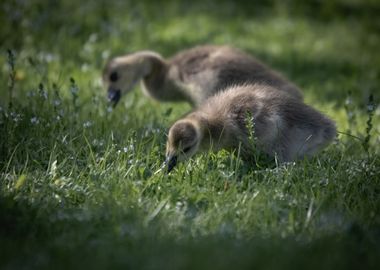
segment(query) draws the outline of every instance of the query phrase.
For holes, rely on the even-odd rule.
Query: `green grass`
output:
[[[196,1],[190,5],[187,1],[94,1],[80,4],[75,1],[37,1],[5,1],[0,4],[0,86],[0,267],[6,269],[82,268],[167,269],[289,269],[302,268],[320,269],[377,268],[380,264],[380,130],[379,109],[374,110],[371,125],[367,124],[369,95],[373,94],[377,104],[380,94],[380,26],[378,1],[310,1],[307,5],[301,1],[267,1],[252,4],[222,1]],[[245,163],[234,153],[222,152],[199,155],[168,174],[156,173],[164,159],[166,133],[170,124],[191,108],[185,104],[161,104],[144,97],[139,89],[126,96],[115,110],[108,109],[100,79],[101,69],[108,57],[143,49],[154,49],[167,57],[184,48],[204,43],[229,44],[246,50],[283,73],[302,88],[306,101],[335,120],[340,133],[337,141],[313,159],[279,166],[273,163],[254,165]],[[15,56],[13,73],[8,62],[7,49],[11,49]],[[14,74],[14,86],[8,77]]]

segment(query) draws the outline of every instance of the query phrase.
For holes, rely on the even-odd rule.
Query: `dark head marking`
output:
[[[188,146],[187,145],[192,143],[196,137],[196,130],[193,124],[184,122],[186,123],[179,123],[173,126],[172,135],[173,133],[172,141],[174,146],[179,147],[182,143],[182,147],[184,145]]]
[[[171,156],[167,158],[165,162],[165,165],[167,165],[167,170],[168,174],[176,165],[177,163],[177,156]]]
[[[119,77],[117,72],[115,71],[111,73],[109,77],[110,81],[112,82],[116,82],[117,81]]]

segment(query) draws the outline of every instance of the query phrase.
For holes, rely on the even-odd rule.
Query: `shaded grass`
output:
[[[6,268],[92,267],[97,268],[186,269],[275,268],[374,268],[378,266],[380,210],[379,110],[375,111],[368,153],[363,147],[366,130],[368,94],[374,93],[376,102],[380,76],[379,37],[375,2],[333,1],[331,5],[314,2],[288,7],[274,0],[257,5],[224,2],[197,2],[191,5],[175,1],[165,4],[158,2],[98,1],[79,5],[71,1],[52,1],[45,7],[41,1],[25,2],[6,1],[2,6],[2,13],[10,5],[12,11],[5,16],[21,16],[24,20],[11,20],[13,25],[1,28],[3,54],[1,58],[0,147],[0,210],[1,264]],[[306,101],[326,113],[337,122],[338,130],[353,136],[341,134],[336,142],[314,159],[278,166],[274,163],[244,164],[236,153],[219,152],[203,154],[180,166],[170,174],[156,173],[164,158],[164,147],[168,125],[191,108],[184,104],[159,104],[143,97],[140,91],[131,92],[115,110],[109,110],[104,99],[104,90],[99,81],[99,74],[103,64],[110,55],[150,48],[167,55],[199,43],[229,44],[243,48],[284,73],[302,87]],[[7,84],[9,73],[5,48],[12,48],[16,56],[12,109],[8,107]],[[304,16],[314,10],[316,16]],[[357,7],[360,12],[353,12],[351,7]]]

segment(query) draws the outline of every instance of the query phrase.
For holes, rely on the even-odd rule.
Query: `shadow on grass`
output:
[[[88,210],[92,211],[87,219],[75,219],[75,215],[70,216],[70,210],[66,209],[66,218],[54,221],[51,217],[57,215],[51,210],[49,215],[22,201],[15,202],[14,198],[0,196],[0,224],[0,237],[2,244],[1,261],[0,265],[7,268],[29,268],[48,269],[52,267],[59,269],[86,267],[97,269],[124,267],[135,269],[251,269],[256,266],[262,269],[277,269],[280,265],[282,269],[359,269],[375,269],[379,262],[378,256],[380,233],[379,228],[364,228],[354,224],[344,231],[327,234],[311,241],[301,237],[258,236],[248,239],[236,239],[236,235],[223,232],[212,235],[194,237],[186,233],[179,240],[166,230],[159,221],[145,227],[140,224],[137,217],[114,209],[111,213],[101,206]],[[85,210],[76,210],[80,214],[84,214]]]

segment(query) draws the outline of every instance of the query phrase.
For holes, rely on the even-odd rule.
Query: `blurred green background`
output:
[[[143,49],[153,49],[167,57],[184,48],[206,43],[221,44],[228,44],[247,50],[262,60],[285,73],[310,94],[316,94],[322,87],[324,94],[317,97],[339,102],[343,100],[347,91],[352,91],[356,97],[364,99],[376,86],[379,79],[379,56],[378,52],[380,24],[378,0],[288,1],[253,1],[249,3],[242,1],[107,1],[88,1],[80,3],[76,1],[2,1],[0,19],[1,26],[0,39],[2,48],[11,48],[21,54],[20,59],[28,57],[58,65],[60,74],[69,76],[78,74],[79,80],[89,80],[89,73],[99,72],[106,59],[113,55],[123,54]]]

